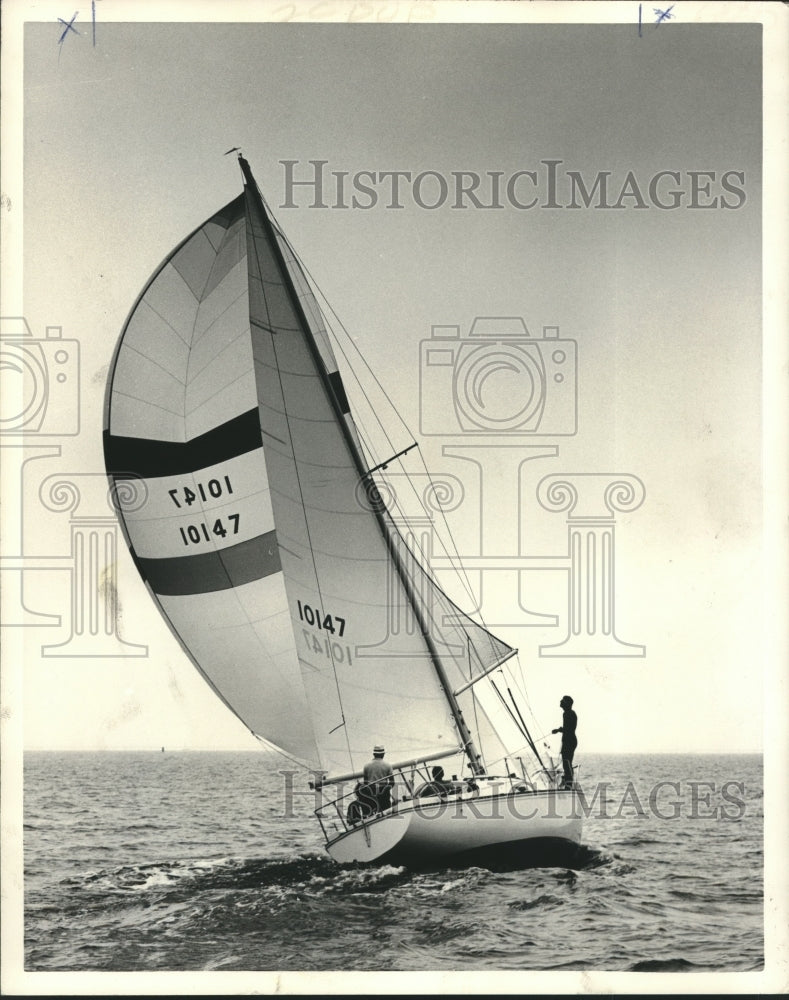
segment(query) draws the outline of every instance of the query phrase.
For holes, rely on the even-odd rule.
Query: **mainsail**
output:
[[[217,693],[253,732],[312,766],[332,772],[359,769],[375,743],[385,741],[390,759],[406,759],[451,750],[470,741],[459,703],[475,708],[471,689],[456,700],[451,693],[512,654],[512,649],[461,612],[419,565],[375,491],[320,311],[297,259],[269,215],[244,159],[245,192],[206,222],[169,255],[149,281],[127,320],[112,366],[105,416],[105,459],[128,545],[145,583],[186,652]],[[487,723],[485,752],[499,755],[506,746]]]

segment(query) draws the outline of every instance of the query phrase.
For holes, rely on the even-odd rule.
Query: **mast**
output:
[[[277,239],[276,231],[266,209],[247,161],[240,153],[238,159],[247,189],[260,216],[290,295],[292,303],[302,325],[308,347],[330,404],[341,429],[345,442],[366,492],[369,487],[377,488],[369,470],[351,435],[322,357],[319,351]],[[485,773],[481,758],[454,694],[407,570],[381,511],[375,503],[370,503],[389,554],[415,616],[441,687],[450,709],[474,774]]]

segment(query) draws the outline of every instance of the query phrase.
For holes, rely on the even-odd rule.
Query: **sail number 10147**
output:
[[[205,484],[198,482],[194,483],[195,491],[187,486],[173,488],[168,491],[176,507],[181,508],[185,503],[188,507],[197,500],[206,502],[210,499],[220,499],[224,494],[233,495],[233,489],[229,476],[225,475],[222,479],[216,478],[211,479]]]
[[[343,645],[336,641],[331,641],[329,637],[325,637],[322,644],[318,637],[306,629],[301,629],[308,650],[314,654],[321,654],[332,660],[336,664],[343,664],[354,665],[350,647],[348,644]]]
[[[340,637],[344,634],[346,619],[336,615],[329,614],[323,615],[320,610],[304,603],[297,601],[298,612],[300,620],[315,628],[322,629]]]

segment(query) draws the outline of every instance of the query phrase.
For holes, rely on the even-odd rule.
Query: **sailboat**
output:
[[[259,190],[247,161],[238,153],[244,190],[177,245],[154,272],[128,315],[111,364],[105,404],[104,449],[107,472],[124,537],[144,584],[185,653],[218,697],[267,746],[303,765],[318,798],[315,810],[330,856],[340,863],[425,864],[511,858],[517,864],[533,864],[581,842],[575,783],[561,787],[556,762],[530,733],[512,687],[521,690],[512,668],[517,651],[467,614],[439,586],[390,502],[382,477],[397,454],[376,462],[353,415],[332,345],[325,313],[301,263]],[[385,802],[369,796],[362,769],[376,747],[383,748],[392,770]],[[445,764],[454,780],[436,780]]]

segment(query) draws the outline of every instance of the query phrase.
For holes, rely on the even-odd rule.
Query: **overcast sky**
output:
[[[500,437],[482,461],[482,500],[473,464],[443,453],[442,446],[470,444],[457,430],[449,381],[428,377],[428,430],[421,447],[433,474],[458,477],[466,494],[449,521],[463,554],[485,555],[520,555],[561,556],[567,551],[565,515],[538,507],[536,485],[546,474],[601,473],[637,476],[647,493],[639,509],[618,515],[616,530],[616,629],[621,640],[646,647],[645,656],[548,658],[538,652],[567,632],[564,573],[487,574],[485,619],[521,650],[533,709],[547,731],[559,722],[558,698],[571,692],[579,715],[580,751],[757,751],[763,744],[762,560],[761,25],[638,23],[603,25],[96,24],[95,46],[89,8],[82,9],[71,33],[55,21],[28,25],[24,37],[24,313],[36,338],[51,324],[80,343],[81,431],[60,439],[61,456],[28,463],[22,512],[26,555],[68,556],[68,516],[43,507],[38,487],[52,473],[76,474],[100,508],[102,410],[107,368],[124,319],[151,272],[179,241],[240,191],[240,174],[228,148],[241,145],[275,214],[412,429],[420,436],[420,344],[437,324],[458,324],[465,338],[475,316],[522,316],[534,337],[550,325],[578,345],[578,431],[573,437]],[[85,658],[42,655],[41,647],[69,639],[70,579],[66,573],[29,573],[24,587],[27,607],[64,617],[62,627],[26,629],[24,676],[25,745],[38,748],[255,747],[255,741],[208,690],[160,620],[124,549],[116,557],[123,638],[149,647],[146,657]],[[325,171],[433,171],[453,183],[453,172],[536,172],[512,189],[522,202],[547,198],[546,160],[558,161],[557,207],[517,208],[505,195],[500,209],[422,207],[440,188],[403,186],[402,209],[392,209],[383,183],[373,208],[313,208],[306,188],[297,189],[288,209],[285,159],[303,180],[315,159],[328,161]],[[633,172],[620,208],[570,207],[569,170],[590,186],[605,171],[611,205]],[[516,492],[518,462],[531,444],[558,445],[558,454],[526,463]],[[525,608],[560,617],[556,627],[525,627]]]

